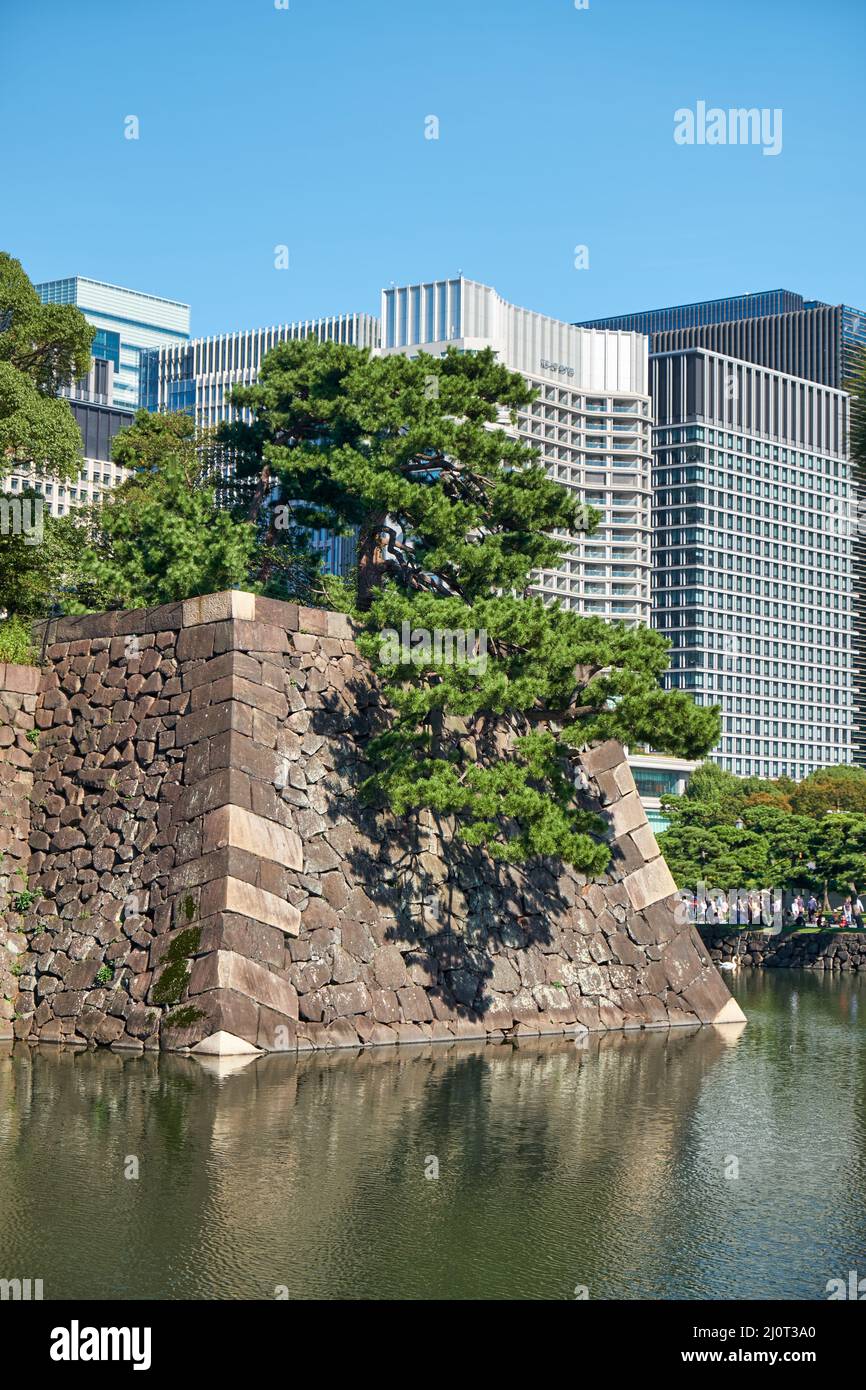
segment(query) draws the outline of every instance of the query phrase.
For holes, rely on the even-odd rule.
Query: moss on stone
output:
[[[164,1019],[164,1027],[175,1028],[185,1028],[190,1027],[206,1016],[203,1011],[192,1006],[187,1006],[176,1010]]]
[[[185,929],[178,934],[170,944],[163,959],[163,969],[159,979],[153,988],[152,997],[155,1003],[166,1006],[179,1004],[187,980],[188,972],[188,958],[199,950],[201,931],[198,927]]]

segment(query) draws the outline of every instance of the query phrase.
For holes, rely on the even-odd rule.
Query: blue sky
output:
[[[78,273],[190,302],[194,334],[211,333],[345,311],[377,311],[381,286],[462,273],[492,284],[510,300],[568,320],[764,288],[787,287],[813,297],[865,306],[863,138],[866,121],[866,6],[862,0],[595,0],[579,11],[572,0],[290,0],[286,11],[269,0],[40,0],[2,0],[4,75],[0,99],[3,168],[0,192],[0,246],[18,255],[33,280]],[[773,158],[756,146],[679,146],[673,140],[675,110],[709,106],[782,109],[783,151]],[[276,245],[289,246],[289,270],[274,269]],[[589,269],[574,269],[576,245],[589,247]],[[140,120],[139,140],[124,139],[124,118]],[[439,140],[423,138],[429,115],[439,118]]]

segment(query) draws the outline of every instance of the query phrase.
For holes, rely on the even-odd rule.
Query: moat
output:
[[[596,1035],[584,1047],[563,1039],[484,1047],[470,1043],[257,1058],[244,1065],[165,1055],[133,1056],[0,1043],[0,1278],[42,1279],[45,1299],[575,1298],[584,1287],[592,1299],[824,1299],[828,1280],[866,1272],[866,986],[862,974],[831,978],[812,971],[744,971],[728,979],[749,1020],[748,1026]]]

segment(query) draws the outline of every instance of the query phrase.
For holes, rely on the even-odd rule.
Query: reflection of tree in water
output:
[[[561,1264],[567,1281],[579,1249],[584,1271],[618,1240],[627,1248],[640,1224],[652,1225],[666,1200],[680,1137],[704,1074],[724,1046],[714,1029],[700,1033],[613,1035],[592,1041],[586,1052],[561,1039],[522,1047],[432,1048],[338,1058],[315,1056],[296,1063],[297,1105],[288,1112],[281,1094],[287,1059],[265,1058],[234,1081],[258,1074],[255,1101],[260,1148],[271,1175],[246,1210],[266,1245],[281,1247],[282,1279],[292,1290],[351,1295],[353,1289],[399,1297],[409,1291],[484,1295],[482,1270],[499,1272],[500,1292],[521,1282],[520,1263]],[[244,1116],[251,1092],[236,1091],[232,1127],[245,1147],[252,1131]],[[439,1159],[439,1181],[425,1181],[423,1168],[429,1155]],[[556,1245],[542,1256],[532,1243],[552,1239]],[[267,1127],[275,1117],[280,1137]]]
[[[457,1045],[258,1059],[222,1077],[187,1058],[15,1050],[12,1136],[5,1133],[0,1196],[0,1234],[9,1235],[2,1212],[16,1210],[21,1225],[38,1229],[35,1258],[52,1271],[62,1296],[272,1297],[275,1285],[287,1284],[292,1297],[529,1294],[551,1291],[551,1281],[590,1282],[603,1260],[629,1261],[629,1244],[670,1205],[667,1181],[704,1076],[723,1046],[715,1029],[672,1033],[606,1034],[582,1049],[563,1039],[511,1046]],[[131,1153],[141,1158],[140,1181],[123,1180],[123,1161]],[[439,1159],[439,1181],[423,1177],[428,1155]],[[48,1191],[63,1193],[66,1206],[45,1210]]]
[[[198,1065],[189,1059],[71,1051],[64,1048],[31,1049],[23,1043],[0,1062],[0,1109],[14,1117],[13,1133],[0,1132],[0,1249],[45,1272],[46,1296],[138,1296],[140,1274],[150,1265],[147,1293],[159,1296],[174,1251],[198,1242],[210,1189],[205,1165],[216,1101],[212,1086],[202,1086]],[[139,1159],[139,1180],[128,1180],[123,1173],[128,1156]]]

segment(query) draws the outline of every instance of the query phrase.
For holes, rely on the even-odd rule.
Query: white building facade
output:
[[[650,623],[651,476],[651,425],[648,389],[648,344],[645,336],[629,332],[583,329],[506,302],[493,288],[462,277],[386,289],[382,294],[382,352],[440,354],[450,347],[468,353],[491,347],[504,365],[522,374],[539,393],[532,405],[519,413],[518,432],[523,442],[537,449],[548,474],[604,515],[594,534],[567,538],[568,554],[561,567],[537,573],[533,589],[547,601],[632,626]]]
[[[143,355],[141,371],[141,400],[146,409],[157,411],[182,411],[192,414],[199,428],[210,427],[243,415],[229,404],[234,386],[255,384],[263,357],[280,343],[312,337],[371,349],[379,346],[379,322],[374,316],[366,314],[345,314],[192,340],[187,343],[167,346]]]
[[[210,428],[235,418],[249,418],[249,412],[239,410],[230,403],[234,386],[255,384],[263,357],[280,343],[312,337],[374,350],[379,345],[379,322],[369,314],[345,314],[192,340],[143,354],[141,368],[141,397],[143,405],[151,411],[186,412],[194,418],[198,429]],[[313,533],[313,543],[322,554],[325,571],[344,575],[355,562],[357,548],[355,536],[338,536],[321,528]]]

